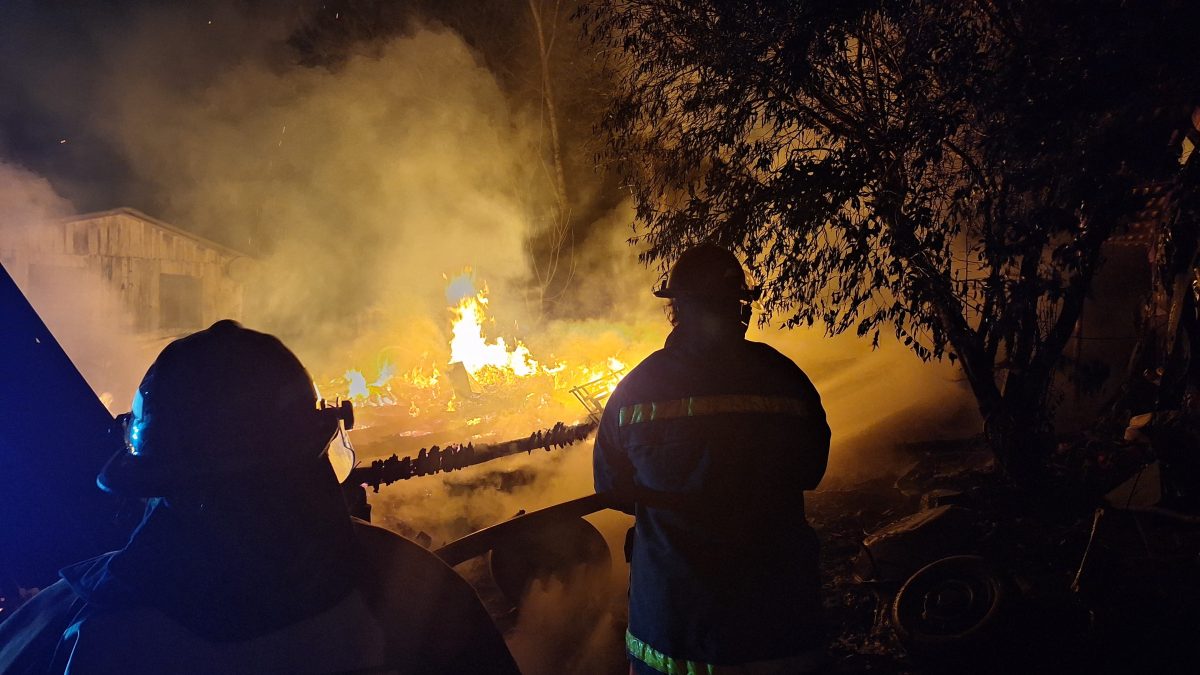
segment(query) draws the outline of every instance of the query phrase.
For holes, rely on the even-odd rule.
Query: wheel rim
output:
[[[955,556],[931,563],[914,574],[901,588],[893,606],[893,622],[902,640],[912,648],[951,648],[955,645],[984,639],[994,626],[1004,600],[1003,583],[986,560],[977,556]]]

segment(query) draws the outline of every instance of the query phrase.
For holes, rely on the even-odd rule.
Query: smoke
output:
[[[526,675],[569,673],[576,675],[603,675],[622,672],[628,667],[624,651],[624,630],[626,621],[624,583],[609,585],[609,579],[586,579],[586,571],[581,565],[564,579],[555,576],[534,581],[521,603],[518,621],[507,639],[508,646]],[[547,641],[546,635],[553,635],[561,639]]]
[[[347,367],[335,362],[363,332],[404,332],[406,325],[445,317],[445,278],[470,267],[497,289],[525,276],[531,205],[539,198],[537,128],[507,101],[497,82],[459,36],[447,30],[422,26],[365,54],[352,55],[335,69],[297,66],[279,52],[289,26],[285,21],[223,16],[194,9],[150,12],[141,17],[107,50],[111,80],[105,91],[103,124],[137,176],[163,203],[161,216],[258,257],[246,290],[246,323],[282,335],[315,369]],[[226,64],[215,75],[211,63],[201,71],[193,65],[210,57]],[[239,30],[208,30],[208,22],[241,26]],[[517,303],[507,314],[522,318],[523,308]],[[412,345],[418,353],[432,345]]]
[[[0,161],[0,260],[96,394],[114,412],[126,410],[133,391],[158,346],[131,339],[131,316],[111,288],[91,282],[90,275],[95,270],[56,266],[55,236],[62,231],[46,228],[73,214],[72,205],[57,193],[46,179],[18,166]]]
[[[46,179],[16,165],[0,160],[0,201],[4,206],[3,230],[9,255],[17,238],[27,236],[31,230],[44,223],[70,215],[73,210],[69,202],[57,194]]]
[[[938,439],[962,439],[979,433],[982,423],[973,397],[958,368],[947,362],[923,362],[913,353],[894,342],[883,342],[876,350],[866,341],[847,334],[829,338],[816,329],[774,330],[754,330],[751,338],[771,344],[805,368],[821,395],[832,433],[828,478],[835,481],[855,481],[893,473],[907,463],[899,451],[901,444]]]

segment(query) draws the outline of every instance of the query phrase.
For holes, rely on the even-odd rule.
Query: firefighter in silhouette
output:
[[[595,488],[636,517],[632,544],[627,649],[634,673],[712,672],[728,666],[738,673],[801,673],[821,668],[825,651],[819,623],[818,543],[805,518],[803,491],[815,488],[825,472],[830,434],[818,393],[797,365],[768,345],[744,339],[759,290],[750,286],[740,262],[729,250],[703,244],[683,252],[656,296],[668,299],[673,329],[663,348],[648,357],[622,380],[606,404],[594,449]]]
[[[144,518],[123,549],[64,568],[61,580],[36,596],[0,625],[0,672],[155,673],[286,673],[373,672],[433,673],[518,672],[506,646],[471,587],[432,554],[400,536],[349,517],[326,449],[338,430],[339,411],[319,408],[311,378],[297,359],[278,339],[223,320],[209,328],[169,344],[141,381],[126,428],[126,447],[106,465],[96,481],[102,489],[148,500]]]

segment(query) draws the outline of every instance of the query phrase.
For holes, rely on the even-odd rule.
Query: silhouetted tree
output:
[[[578,13],[588,34],[608,55],[620,88],[602,125],[609,158],[629,181],[636,199],[638,236],[647,244],[646,262],[666,262],[695,240],[714,241],[743,251],[766,283],[765,309],[791,325],[823,323],[831,334],[852,329],[876,342],[886,326],[922,359],[957,358],[978,401],[996,457],[1015,477],[1034,474],[1051,442],[1051,387],[1107,240],[1136,207],[1132,189],[1171,170],[1166,145],[1177,104],[1194,100],[1198,58],[1190,32],[1198,17],[1194,2],[1156,2],[1007,0],[952,2],[933,0],[815,1],[623,0],[591,3]]]

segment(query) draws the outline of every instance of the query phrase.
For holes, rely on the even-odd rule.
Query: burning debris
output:
[[[519,340],[510,348],[501,336],[490,342],[483,336],[483,325],[488,319],[487,309],[488,300],[486,288],[475,292],[468,272],[451,282],[447,293],[465,285],[470,289],[451,310],[453,314],[451,347],[451,363],[461,363],[473,377],[485,384],[506,382],[515,377],[527,377],[537,372],[541,366],[532,357],[529,349]]]
[[[523,452],[529,453],[536,449],[547,451],[563,448],[586,439],[596,427],[596,422],[589,421],[569,426],[560,421],[548,429],[535,431],[529,437],[492,444],[452,443],[442,447],[421,448],[415,457],[407,456],[400,458],[395,454],[387,458],[373,461],[369,466],[356,468],[350,474],[349,483],[367,485],[377,493],[381,486],[416,477],[458,470],[466,467]]]
[[[490,302],[486,285],[477,290],[473,276],[469,270],[448,281],[447,291],[450,336],[446,345],[449,354],[441,361],[427,352],[421,354],[416,363],[401,364],[402,355],[391,349],[375,370],[356,368],[346,370],[341,379],[327,381],[321,390],[340,394],[360,408],[404,407],[413,418],[435,411],[457,412],[466,404],[486,399],[522,407],[529,403],[536,405],[553,398],[570,401],[561,395],[567,391],[594,417],[623,374],[626,365],[614,355],[580,359],[538,359],[523,341],[515,338],[511,344],[503,337],[489,338],[487,326],[496,322],[488,310]],[[368,372],[377,373],[369,380]]]

